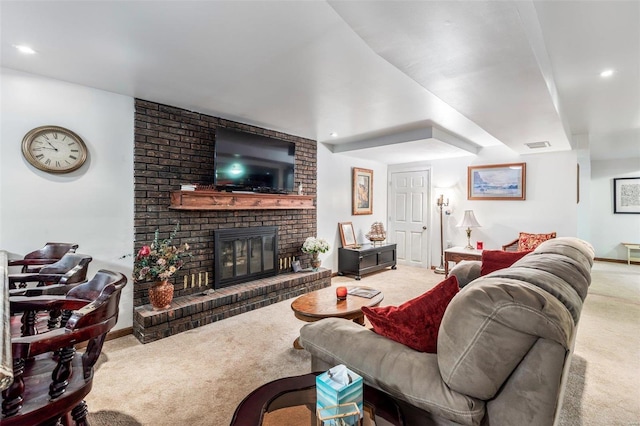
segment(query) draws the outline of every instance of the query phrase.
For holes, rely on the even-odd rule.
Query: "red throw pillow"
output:
[[[456,276],[451,276],[423,294],[396,307],[392,306],[378,307],[362,307],[363,312],[372,325],[376,333],[403,344],[415,350],[423,352],[436,353],[438,332],[444,313],[450,301],[460,291]]]
[[[534,250],[510,252],[499,250],[485,250],[482,252],[481,265],[481,271],[480,275],[483,276],[495,271],[509,267],[518,260]]]
[[[545,241],[556,237],[556,232],[545,234],[533,234],[522,232],[519,233],[518,247],[518,251],[522,251],[531,250],[535,249],[539,244]]]

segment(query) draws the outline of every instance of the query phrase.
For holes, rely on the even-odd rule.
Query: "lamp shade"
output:
[[[463,220],[456,226],[461,227],[465,227],[469,228],[476,227],[481,227],[481,225],[480,225],[475,217],[474,212],[471,210],[465,210]]]

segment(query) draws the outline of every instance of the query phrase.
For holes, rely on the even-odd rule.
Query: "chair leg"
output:
[[[76,426],[91,426],[86,418],[88,413],[88,408],[85,401],[83,400],[75,407],[73,409],[71,413]]]

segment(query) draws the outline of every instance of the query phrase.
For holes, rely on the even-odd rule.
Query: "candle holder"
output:
[[[341,301],[346,300],[347,296],[347,288],[342,286],[336,288],[336,297],[338,301]]]

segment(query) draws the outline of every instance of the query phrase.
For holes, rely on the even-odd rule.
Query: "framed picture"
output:
[[[627,178],[613,178],[614,210],[614,214],[640,214],[640,177],[631,177]]]
[[[346,248],[353,247],[357,245],[355,234],[352,222],[340,222],[339,225],[339,230],[341,239],[342,247]]]
[[[371,215],[373,212],[372,204],[373,176],[373,170],[358,168],[353,168],[352,189],[352,215]]]
[[[468,166],[468,200],[525,200],[526,194],[526,163],[511,163],[507,164],[472,166]]]

